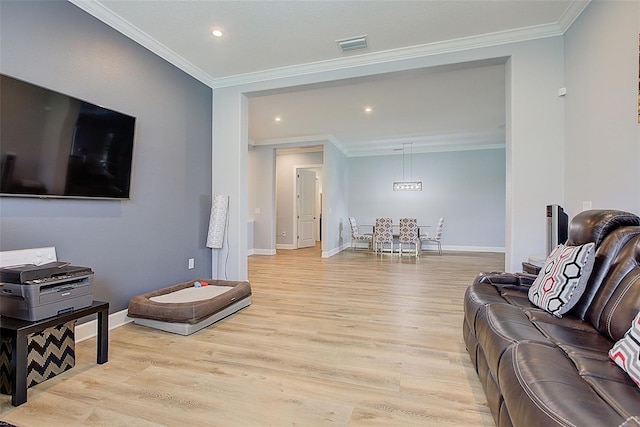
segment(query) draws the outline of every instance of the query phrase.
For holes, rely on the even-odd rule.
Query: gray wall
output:
[[[349,213],[348,206],[349,195],[348,184],[348,173],[349,167],[347,158],[331,141],[325,144],[324,158],[323,207],[322,256],[327,257],[335,254],[345,247],[350,241],[350,234],[348,220]]]
[[[276,245],[286,245],[290,247],[294,245],[294,231],[296,226],[293,215],[295,186],[296,184],[294,177],[294,167],[298,166],[323,165],[323,152],[310,152],[308,153],[301,153],[277,154],[276,157],[276,221]],[[285,236],[279,235],[284,232]]]
[[[640,30],[640,2],[609,1],[605,2],[596,1],[591,3],[565,35],[565,58],[567,94],[565,98],[566,112],[565,152],[566,208],[571,217],[583,209],[583,201],[591,201],[593,208],[615,208],[640,213],[640,125],[637,120],[638,68],[638,34]]]
[[[275,181],[275,148],[269,147],[251,147],[248,152],[248,217],[254,220],[253,239],[253,244],[250,248],[250,253],[262,255],[274,255],[276,235],[275,228],[275,212],[276,208]]]
[[[211,90],[66,1],[28,2],[4,2],[0,3],[0,72],[137,117],[131,199],[124,202],[115,201],[0,198],[0,247],[2,251],[55,245],[59,259],[92,268],[95,272],[94,298],[111,302],[111,312],[126,309],[130,296],[192,278],[211,276],[210,250],[204,247],[211,201],[211,111],[212,99]],[[187,258],[195,258],[195,270],[187,270]]]
[[[397,224],[400,217],[417,217],[419,223],[432,226],[432,233],[440,217],[445,217],[445,227],[443,235],[443,245],[453,248],[472,250],[505,250],[505,224],[506,162],[504,149],[413,154],[412,168],[412,179],[423,181],[423,192],[393,192],[392,185],[394,181],[402,181],[403,159],[401,155],[350,158],[348,179],[349,215],[355,217],[359,224],[373,224],[376,217],[392,217]],[[405,177],[409,181],[409,159],[405,156]]]

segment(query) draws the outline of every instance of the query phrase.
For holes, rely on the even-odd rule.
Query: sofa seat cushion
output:
[[[613,362],[606,359],[606,353],[597,358],[586,357],[582,355],[571,354],[570,357],[581,377],[612,407],[624,418],[636,417],[640,417],[640,405],[638,405],[640,397],[640,390],[630,378]]]
[[[600,334],[593,327],[590,331],[587,323],[584,328],[574,328],[569,325],[564,325],[537,321],[532,323],[552,342],[559,347],[563,348],[567,352],[572,351],[594,353],[606,355],[612,344],[610,340]]]
[[[527,292],[528,288],[524,286],[514,285],[505,285],[498,287],[488,283],[483,282],[479,283],[475,283],[467,288],[465,292],[464,303],[465,318],[469,321],[469,325],[474,332],[475,330],[475,319],[480,308],[488,304],[506,304],[524,308],[535,308],[528,299]]]
[[[571,329],[588,332],[599,333],[594,326],[583,320],[574,316],[567,315],[562,318],[559,318],[541,309],[525,309],[525,311],[530,320],[534,323],[543,323],[563,326]]]
[[[464,305],[465,318],[468,323],[471,330],[475,333],[475,321],[478,311],[487,304],[492,304],[507,303],[502,297],[498,289],[491,285],[486,283],[477,283],[468,287],[465,292]]]
[[[524,308],[536,308],[530,301],[528,297],[528,288],[520,288],[518,289],[506,289],[502,290],[501,295],[509,304],[519,307]]]
[[[476,321],[476,333],[478,344],[485,356],[490,370],[497,379],[498,366],[502,355],[507,348],[521,341],[533,341],[548,345],[553,345],[529,320],[524,312],[518,308],[507,304],[490,304],[483,307],[478,313]]]
[[[498,374],[498,379],[504,400],[513,424],[531,427],[566,426],[619,426],[628,418],[628,414],[619,412],[600,396],[579,374],[572,363],[559,348],[533,342],[520,342],[506,349]]]
[[[470,286],[465,290],[465,306],[471,310],[465,310],[469,313],[475,313],[479,307],[491,303],[504,303],[506,302],[497,288],[489,284],[483,283],[478,283]]]
[[[629,381],[627,383],[595,376],[589,376],[584,379],[609,405],[617,410],[625,420],[635,418],[636,424],[629,425],[640,425],[640,407],[638,403],[640,400],[640,389]]]
[[[580,375],[585,378],[596,378],[626,385],[634,386],[634,384],[626,374],[611,361],[606,359],[606,354],[589,354],[576,352],[572,352],[566,355],[572,362]]]

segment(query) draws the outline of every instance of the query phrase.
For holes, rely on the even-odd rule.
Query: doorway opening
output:
[[[276,249],[293,249],[313,247],[322,240],[322,200],[323,164],[324,146],[315,146],[313,147],[302,147],[298,150],[292,149],[276,149],[276,186],[275,190],[276,200]]]

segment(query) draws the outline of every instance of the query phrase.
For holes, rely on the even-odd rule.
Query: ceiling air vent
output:
[[[349,52],[355,50],[364,49],[368,49],[367,36],[365,35],[346,39],[336,40],[336,42],[342,51],[343,52]]]

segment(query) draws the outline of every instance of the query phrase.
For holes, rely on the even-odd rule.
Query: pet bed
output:
[[[251,288],[249,283],[245,281],[230,281],[210,279],[198,279],[191,281],[185,282],[136,296],[130,299],[128,312],[128,316],[133,318],[134,323],[183,335],[189,335],[222,319],[250,305]]]

